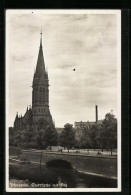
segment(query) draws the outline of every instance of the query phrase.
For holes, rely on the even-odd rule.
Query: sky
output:
[[[46,69],[48,70],[50,87],[49,88],[49,100],[50,110],[56,127],[62,127],[67,123],[74,124],[75,121],[95,121],[95,105],[98,105],[98,119],[100,120],[104,118],[105,114],[113,110],[113,112],[117,117],[117,103],[118,99],[117,92],[117,81],[118,77],[117,62],[117,41],[118,30],[117,25],[117,15],[113,14],[79,13],[55,13],[41,11],[41,12],[29,10],[30,11],[7,10],[6,17],[6,80],[8,87],[6,97],[8,96],[8,120],[9,126],[13,126],[14,119],[17,111],[19,115],[24,115],[27,107],[32,104],[32,82],[37,60],[40,42],[40,32],[42,27],[43,35],[42,41],[43,43],[43,51]]]

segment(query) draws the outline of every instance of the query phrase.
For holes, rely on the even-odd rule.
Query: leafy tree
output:
[[[80,147],[81,143],[80,145],[80,140],[75,139],[74,147],[78,149],[80,149],[81,145]]]
[[[105,118],[102,123],[101,133],[100,137],[101,135],[101,140],[103,141],[101,141],[103,148],[106,148],[111,150],[111,156],[112,154],[112,150],[113,148],[117,148],[117,120],[113,114],[107,113],[105,117]]]
[[[36,137],[35,135],[36,139],[35,138],[36,143],[36,148],[39,149],[45,149],[45,147],[43,143],[43,141],[44,133],[45,133],[43,129],[41,129],[36,133]]]
[[[90,145],[92,149],[93,147],[95,151],[96,147],[97,149],[99,145],[98,141],[99,129],[97,124],[93,124],[90,128],[90,132],[89,135],[91,144]]]
[[[23,138],[26,140],[24,141],[30,143],[33,136],[33,129],[28,129],[30,130],[27,130],[23,132],[22,131]]]
[[[84,130],[83,128],[83,133],[79,141],[79,147],[83,149],[87,149],[88,148],[89,150],[91,143],[91,141],[89,135],[89,131],[86,127]]]
[[[48,146],[54,146],[58,144],[58,134],[56,130],[51,128],[51,126],[48,126],[45,131],[42,141],[43,146],[46,148]]]
[[[59,144],[64,147],[67,147],[69,153],[69,149],[71,149],[75,144],[75,133],[71,124],[67,123],[68,124],[65,124],[64,128],[61,133],[59,137]]]
[[[48,146],[57,145],[58,139],[57,131],[56,130],[53,124],[48,123],[46,120],[42,119],[40,119],[38,123],[38,131],[36,131],[32,128],[28,129],[30,130],[23,129],[19,130],[15,130],[15,133],[14,130],[10,128],[9,134],[10,132],[9,140],[10,146],[18,146],[25,149],[33,148],[42,149],[46,148]]]
[[[38,126],[38,131],[36,135],[36,142],[37,148],[41,149],[45,149],[47,146],[51,146],[59,144],[58,143],[58,134],[53,124],[51,124],[47,123],[44,119],[40,119]]]

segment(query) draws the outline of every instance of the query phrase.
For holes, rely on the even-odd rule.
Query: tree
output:
[[[90,127],[90,131],[89,136],[90,137],[91,147],[95,149],[94,150],[99,147],[99,141],[98,143],[99,139],[98,141],[99,131],[98,124],[94,124]]]
[[[76,139],[75,140],[74,146],[76,149],[80,149],[81,147],[81,145],[80,140]]]
[[[59,142],[60,146],[67,147],[69,153],[69,149],[71,149],[75,144],[75,133],[71,124],[67,123],[68,124],[65,124],[64,128],[61,133],[59,137]]]
[[[42,141],[43,146],[46,148],[48,146],[56,146],[58,143],[58,134],[56,130],[52,128],[50,127],[52,126],[48,126],[45,131]]]
[[[53,124],[47,123],[48,122],[43,119],[40,119],[38,127],[38,132],[36,134],[36,142],[37,148],[41,149],[45,149],[47,146],[51,146],[59,144],[58,143],[58,134]]]
[[[18,146],[25,149],[34,148],[40,149],[44,149],[48,146],[57,145],[58,141],[58,136],[57,132],[53,123],[49,123],[44,119],[40,119],[38,123],[38,128],[36,132],[33,127],[30,127],[30,129],[21,129],[14,132],[14,131],[15,130],[10,128],[9,135],[9,140],[10,146]]]
[[[35,137],[37,138],[35,140],[36,144],[36,148],[39,149],[45,149],[44,144],[43,146],[43,142],[44,130],[43,129],[39,129],[41,130],[37,131]]]
[[[83,132],[81,137],[79,141],[79,148],[86,149],[88,148],[89,150],[91,143],[91,141],[89,135],[89,130],[86,128],[84,128],[82,132]]]
[[[102,141],[101,141],[103,148],[106,148],[111,150],[111,156],[112,154],[112,150],[113,148],[117,148],[117,120],[113,114],[107,113],[104,120],[102,121],[101,136],[100,134],[101,138]]]

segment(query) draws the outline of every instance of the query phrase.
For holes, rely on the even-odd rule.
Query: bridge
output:
[[[73,167],[75,169],[80,172],[94,175],[99,176],[116,179],[117,177],[117,157],[115,156],[93,156],[85,155],[78,153],[79,154],[69,153],[60,153],[56,152],[38,151],[25,151],[21,152],[23,153],[20,159],[22,160],[23,158],[28,160],[31,162],[32,162],[40,164],[40,162],[49,166],[56,165],[61,166],[59,165],[63,166],[65,165],[69,167]]]

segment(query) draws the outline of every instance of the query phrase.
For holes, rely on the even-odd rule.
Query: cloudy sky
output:
[[[6,68],[8,89],[7,94],[9,102],[8,107],[8,113],[9,125],[12,126],[17,110],[19,114],[24,115],[27,106],[32,105],[32,88],[31,88],[33,77],[38,55],[40,40],[40,30],[43,29],[43,50],[45,61],[46,69],[48,69],[50,88],[49,97],[50,95],[50,109],[54,120],[57,127],[63,127],[64,124],[68,122],[74,124],[75,121],[95,121],[95,105],[98,105],[98,118],[103,119],[106,113],[112,110],[117,117],[117,53],[117,37],[118,33],[117,22],[117,14],[75,13],[55,13],[40,11],[42,12],[30,11],[11,10],[7,11],[6,20]]]

